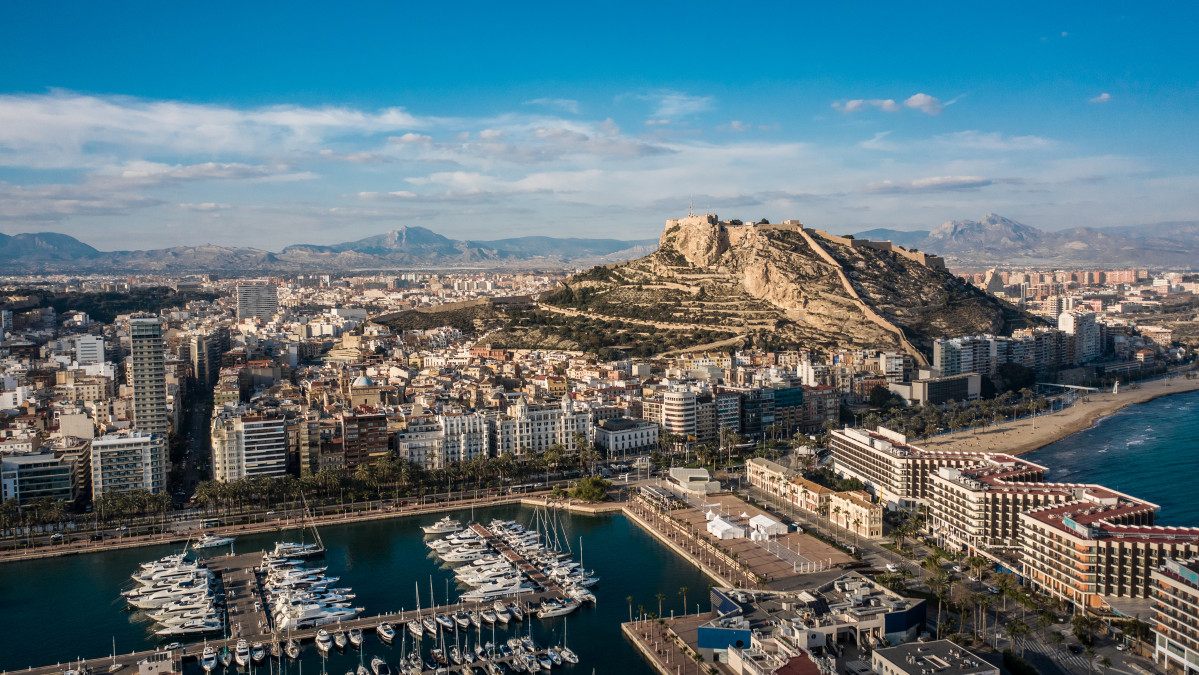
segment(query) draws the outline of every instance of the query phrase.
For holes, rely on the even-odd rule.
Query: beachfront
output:
[[[1117,395],[1109,391],[1089,393],[1086,398],[1063,410],[982,428],[941,435],[920,441],[919,445],[925,449],[973,450],[993,450],[1015,455],[1033,451],[1091,426],[1098,420],[1113,413],[1126,406],[1145,402],[1162,396],[1199,390],[1199,379],[1188,379],[1180,376],[1137,384],[1135,389],[1122,385]]]

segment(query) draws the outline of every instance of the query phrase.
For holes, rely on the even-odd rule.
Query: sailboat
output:
[[[118,664],[116,658],[115,641],[115,637],[114,635],[113,640],[112,662],[108,669],[108,673],[114,673],[122,669],[125,666],[122,664]]]
[[[564,620],[563,627],[563,639],[562,644],[557,651],[563,661],[572,664],[577,664],[579,660],[577,656],[567,645],[567,627],[568,621]]]

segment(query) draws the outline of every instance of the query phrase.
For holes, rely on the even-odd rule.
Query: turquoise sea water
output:
[[[1199,477],[1199,391],[1162,397],[1146,403],[1127,407],[1100,421],[1090,429],[1072,435],[1022,457],[1051,468],[1047,480],[1097,483],[1162,506],[1156,522],[1170,525],[1199,526],[1199,502],[1196,498],[1194,487]]]
[[[149,649],[157,643],[147,619],[125,609],[118,595],[139,562],[156,559],[172,551],[168,546],[0,565],[0,615],[6,617],[0,670],[14,670],[68,661],[79,656],[93,658],[109,654],[113,637],[120,652]],[[687,585],[691,613],[698,602],[707,605],[708,579],[621,515],[596,517],[577,515],[562,516],[577,560],[579,537],[583,537],[583,566],[595,569],[601,580],[593,589],[599,602],[567,617],[510,624],[525,633],[532,623],[533,638],[543,645],[559,643],[566,621],[568,644],[579,654],[580,664],[566,669],[580,673],[602,672],[647,675],[653,671],[620,634],[619,623],[629,617],[628,595],[649,611],[658,611],[657,593],[664,593],[663,614],[683,611],[679,588]],[[430,516],[321,527],[330,574],[341,577],[338,586],[351,586],[357,594],[355,606],[365,606],[367,616],[416,607],[415,586],[419,584],[422,607],[428,607],[430,576],[438,604],[445,604],[447,579],[452,599],[457,597],[450,570],[431,558],[417,526],[437,519]],[[511,518],[529,524],[533,510],[511,506],[477,511],[475,519],[486,524],[491,518]],[[390,648],[368,633],[364,652],[367,663],[374,653],[395,665],[400,650],[399,641]],[[343,673],[357,666],[358,653],[351,649],[344,655],[333,654],[326,665],[328,673]],[[271,547],[278,538],[272,534],[241,537],[235,545],[240,552]],[[322,666],[316,649],[308,642],[302,658],[304,671],[316,675]],[[284,671],[298,673],[299,667],[284,661]],[[497,642],[502,642],[511,632],[497,629]],[[469,511],[453,515],[465,522],[472,516]],[[188,673],[202,673],[194,664]],[[490,641],[490,629],[482,638]]]

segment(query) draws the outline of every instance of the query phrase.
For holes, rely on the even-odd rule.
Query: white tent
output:
[[[752,530],[767,536],[778,536],[785,535],[788,530],[787,526],[765,515],[759,515],[755,516],[749,520],[749,525]]]
[[[744,538],[746,535],[745,529],[727,521],[722,518],[717,517],[707,523],[707,531],[718,539],[724,540],[731,539]]]

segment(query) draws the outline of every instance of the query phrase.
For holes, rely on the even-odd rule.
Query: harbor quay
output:
[[[330,507],[314,507],[301,518],[299,509],[293,514],[285,512],[258,522],[230,526],[205,528],[203,524],[220,516],[202,516],[192,520],[187,527],[150,535],[125,536],[96,542],[86,539],[77,542],[34,548],[0,550],[0,562],[22,561],[170,544],[180,544],[196,537],[198,531],[218,536],[238,536],[263,533],[277,532],[299,526],[301,522],[319,526],[447,513],[472,508],[482,508],[514,504],[545,505],[582,513],[598,514],[619,510],[619,505],[607,504],[593,505],[548,499],[549,492],[491,495],[436,502],[394,505],[378,502],[370,508],[321,513]],[[80,537],[91,533],[79,531]]]
[[[623,508],[630,520],[649,532],[721,585],[738,588],[788,588],[801,583],[804,575],[834,569],[854,560],[833,546],[799,532],[790,532],[767,541],[753,541],[748,538],[718,539],[705,528],[712,512],[733,512],[737,519],[750,519],[766,513],[729,494],[707,495],[708,510],[687,504],[661,488],[647,487],[641,489]]]

